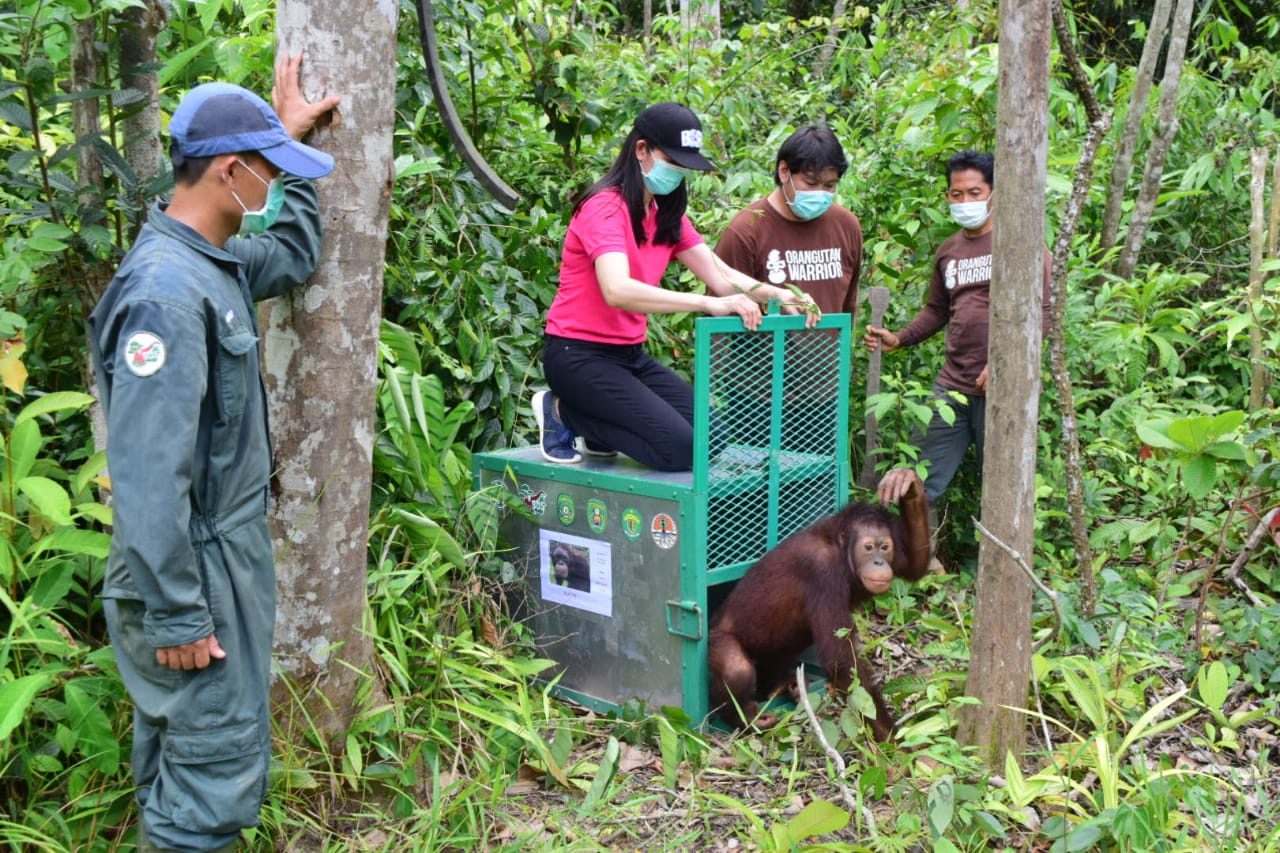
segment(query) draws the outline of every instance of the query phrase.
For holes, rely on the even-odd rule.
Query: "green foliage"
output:
[[[1176,456],[1183,482],[1193,499],[1203,499],[1217,484],[1220,478],[1218,466],[1222,462],[1245,462],[1245,448],[1239,441],[1229,440],[1244,420],[1245,414],[1239,411],[1228,411],[1214,417],[1202,416],[1191,418],[1147,421],[1137,424],[1138,436],[1152,447],[1170,451]]]
[[[837,850],[854,850],[850,845],[808,845],[798,846],[800,842],[812,837],[840,830],[849,822],[850,817],[847,812],[826,801],[817,800],[808,804],[794,817],[784,823],[777,823],[772,826],[766,843],[761,846],[761,850],[789,851],[798,849],[808,851]]]
[[[0,17],[0,134],[6,154],[0,162],[0,218],[6,225],[0,245],[0,304],[12,307],[29,321],[30,366],[44,388],[78,387],[84,373],[83,320],[141,225],[150,202],[173,184],[167,169],[153,175],[126,157],[125,121],[146,105],[112,60],[116,45],[108,35],[134,25],[124,19],[134,0],[36,2],[8,3]],[[241,82],[252,68],[261,81],[270,81],[273,4],[259,0],[247,3],[177,0],[169,24],[157,38],[157,51],[167,59],[158,75],[162,90],[162,110],[172,108],[169,85],[185,86],[212,75]],[[82,25],[101,38],[94,52],[98,76],[72,91],[70,59],[74,41]],[[89,102],[97,112],[98,128],[76,134],[72,110]]]
[[[1241,650],[1240,671],[1237,676],[1250,686],[1252,690],[1262,695],[1274,695],[1280,687],[1280,619],[1280,603],[1261,607],[1246,603],[1225,603],[1221,618],[1222,629],[1231,648]]]
[[[31,838],[77,850],[100,833],[103,822],[119,821],[131,797],[113,781],[122,773],[122,733],[129,719],[111,651],[86,642],[99,618],[94,600],[110,538],[98,528],[110,520],[109,510],[96,500],[92,488],[105,486],[103,453],[89,454],[66,442],[76,436],[61,420],[87,407],[93,398],[78,392],[33,393],[12,380],[18,375],[10,352],[0,403],[0,626],[0,790],[4,793],[0,819],[22,819]]]

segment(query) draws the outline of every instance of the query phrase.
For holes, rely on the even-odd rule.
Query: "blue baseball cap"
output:
[[[239,86],[223,82],[211,82],[194,87],[182,100],[170,120],[169,129],[173,155],[184,158],[208,157],[221,154],[255,151],[285,173],[311,179],[323,177],[333,169],[334,161],[331,155],[296,141],[289,135],[273,108],[259,96]]]

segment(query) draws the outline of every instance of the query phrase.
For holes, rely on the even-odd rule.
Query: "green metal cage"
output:
[[[825,318],[816,329],[805,329],[801,316],[771,317],[755,332],[744,331],[738,318],[703,318],[697,323],[695,369],[695,463],[692,488],[706,499],[707,581],[712,584],[735,579],[776,543],[843,504],[848,492],[849,326],[847,314]]]
[[[536,521],[511,513],[501,528],[528,583],[518,616],[530,623],[540,654],[556,662],[554,685],[558,694],[604,712],[638,699],[652,706],[678,706],[696,722],[705,718],[708,710],[706,648],[709,615],[738,578],[764,553],[792,533],[844,505],[849,487],[850,317],[845,314],[824,316],[813,329],[806,329],[804,316],[766,316],[758,330],[746,331],[738,318],[699,318],[695,338],[695,467],[687,473],[656,472],[622,456],[612,460],[587,457],[577,466],[544,462],[535,446],[474,455],[473,468],[477,487],[499,482],[521,496]],[[571,586],[555,578],[553,554],[572,554],[589,575]]]

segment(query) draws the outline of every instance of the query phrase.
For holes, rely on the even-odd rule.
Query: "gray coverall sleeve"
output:
[[[246,238],[232,237],[223,248],[242,260],[254,302],[286,293],[310,277],[318,264],[322,240],[322,224],[317,193],[310,181],[287,174],[283,176],[286,198],[277,220],[265,233]]]
[[[138,301],[123,307],[112,319],[110,358],[114,361],[114,380],[108,413],[108,449],[115,521],[113,537],[145,608],[144,627],[146,638],[157,648],[182,645],[207,637],[215,631],[205,594],[205,583],[192,546],[190,531],[192,472],[202,408],[207,386],[208,359],[203,320],[186,307],[160,301]],[[125,350],[131,335],[145,331],[163,340],[165,351],[164,365],[151,375],[139,376],[127,368]]]

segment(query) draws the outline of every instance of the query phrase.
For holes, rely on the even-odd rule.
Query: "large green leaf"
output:
[[[105,559],[109,554],[111,538],[109,534],[94,530],[69,527],[63,527],[44,536],[31,547],[28,557],[49,551],[72,554],[82,554],[98,558]]]
[[[10,435],[8,452],[10,469],[9,473],[15,480],[25,477],[30,471],[44,443],[44,439],[35,420],[17,421]]]
[[[841,830],[848,824],[851,816],[848,812],[825,800],[818,799],[808,804],[786,824],[786,834],[791,843],[795,844],[808,838]]]
[[[1153,447],[1178,451],[1185,450],[1184,446],[1169,436],[1170,421],[1162,419],[1154,419],[1137,423],[1135,429],[1140,439],[1146,444]]]
[[[53,223],[44,222],[37,225],[32,231],[27,241],[27,247],[45,253],[59,253],[65,251],[68,246],[66,239],[72,235],[72,231],[64,226]]]
[[[52,681],[51,676],[44,674],[35,674],[20,677],[0,687],[0,741],[6,740],[12,732],[23,720],[27,710],[36,695]]]
[[[69,715],[68,724],[76,734],[76,746],[96,770],[108,774],[114,774],[119,768],[121,746],[100,703],[77,685],[75,681],[67,682],[64,691]]]
[[[401,507],[394,507],[393,513],[397,520],[402,523],[406,532],[414,542],[437,552],[446,560],[461,569],[466,569],[466,559],[462,549],[452,535],[431,518],[412,512]]]
[[[51,393],[37,398],[23,408],[15,419],[15,426],[33,418],[53,412],[82,409],[94,403],[94,398],[90,395],[78,392],[65,391]]]
[[[1226,667],[1222,661],[1214,661],[1209,664],[1201,667],[1197,679],[1197,686],[1201,698],[1211,710],[1220,711],[1225,703],[1230,685],[1230,681]]]
[[[1168,433],[1169,438],[1179,444],[1183,451],[1193,453],[1200,453],[1211,439],[1211,418],[1201,416],[1197,417],[1176,419],[1169,424]]]
[[[1107,715],[1104,700],[1100,686],[1093,677],[1083,677],[1068,665],[1061,668],[1061,674],[1078,709],[1083,712],[1096,731],[1105,731],[1107,723]]]
[[[70,497],[62,485],[46,477],[28,476],[18,480],[16,484],[18,489],[29,498],[40,514],[54,525],[72,525]]]
[[[80,495],[91,480],[105,473],[107,465],[106,450],[99,450],[80,466],[73,477],[71,490],[73,495]]]
[[[930,831],[934,838],[940,838],[951,825],[955,812],[955,799],[954,780],[951,775],[947,774],[938,779],[930,786],[927,796],[927,820]]]
[[[418,349],[418,342],[414,335],[404,327],[385,320],[381,324],[380,343],[390,354],[395,364],[414,376],[423,372]]]
[[[167,58],[157,73],[157,82],[161,88],[166,87],[171,79],[182,72],[193,60],[206,55],[210,45],[214,43],[214,38],[206,38]],[[212,6],[216,8],[218,4],[208,2],[207,6]]]
[[[596,773],[582,804],[582,811],[589,811],[602,801],[617,772],[621,755],[620,745],[616,737],[610,735]]]
[[[1204,455],[1198,455],[1184,459],[1181,465],[1184,483],[1190,495],[1197,500],[1203,498],[1213,490],[1217,477],[1217,468],[1215,460],[1211,457]]]
[[[1235,461],[1244,461],[1246,458],[1246,452],[1244,447],[1240,443],[1232,441],[1222,441],[1210,445],[1203,450],[1205,454],[1219,459]]]

